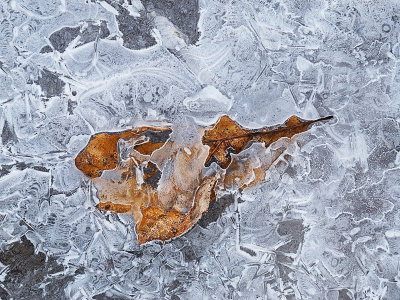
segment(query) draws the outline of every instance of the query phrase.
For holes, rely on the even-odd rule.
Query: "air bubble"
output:
[[[382,27],[382,31],[386,33],[390,32],[391,28],[389,24],[383,24]]]

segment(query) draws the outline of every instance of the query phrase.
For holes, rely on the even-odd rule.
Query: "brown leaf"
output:
[[[284,125],[273,129],[265,128],[254,130],[243,128],[227,116],[223,116],[212,129],[206,130],[198,128],[192,142],[169,140],[172,130],[167,127],[142,127],[132,130],[116,133],[101,133],[93,136],[86,147],[76,158],[75,163],[78,168],[91,179],[97,190],[97,196],[99,200],[98,209],[119,213],[127,213],[133,215],[136,223],[136,230],[139,244],[154,240],[165,241],[183,234],[193,226],[209,208],[211,202],[215,199],[217,191],[230,186],[245,188],[264,180],[266,170],[274,163],[283,152],[281,148],[267,152],[264,148],[257,146],[244,151],[251,141],[263,142],[266,147],[282,137],[290,137],[306,130],[311,123],[331,118],[329,117],[311,121],[302,121],[296,117],[291,117]],[[205,171],[204,166],[209,166],[213,160],[225,170]],[[235,153],[232,158],[230,153]]]
[[[125,213],[130,211],[131,210],[131,206],[129,205],[120,204],[111,202],[107,201],[109,202],[103,202],[98,204],[97,207],[98,209],[102,210],[106,210],[111,211],[115,213]]]
[[[173,210],[166,212],[156,207],[150,207],[143,210],[143,216],[142,221],[138,223],[136,228],[138,237],[138,241],[139,245],[152,240],[158,240],[165,241],[180,235],[185,232],[193,225],[190,221],[187,215],[181,213]]]
[[[213,190],[216,180],[216,176],[206,177],[202,175],[203,164],[207,156],[207,148],[200,143],[201,131],[199,131],[197,145],[189,145],[185,147],[167,141],[171,131],[167,129],[152,128],[151,131],[140,128],[127,134],[103,134],[94,136],[84,150],[76,159],[77,167],[90,176],[97,190],[97,196],[99,200],[98,209],[110,211],[116,213],[128,213],[134,216],[137,225],[136,230],[140,244],[151,240],[168,240],[185,232],[196,223],[203,213],[207,211],[210,201],[216,197]],[[121,161],[117,144],[120,138],[126,142],[125,148],[134,149],[126,160]],[[164,169],[168,169],[167,175],[162,180],[162,172],[153,161],[157,161]],[[103,155],[108,155],[112,153],[114,159],[102,162],[99,158]],[[96,174],[85,172],[87,169],[96,171]],[[155,152],[155,150],[162,150],[162,152]],[[98,159],[99,163],[94,159]]]
[[[194,204],[188,213],[184,214],[174,209],[168,211],[164,211],[157,207],[148,207],[142,211],[143,216],[140,222],[138,222],[136,229],[138,237],[138,243],[141,244],[153,240],[160,240],[165,241],[178,236],[184,233],[193,226],[208,209],[210,202],[215,199],[215,195],[213,192],[216,181],[216,176],[205,178],[200,186],[197,190],[194,199]]]
[[[229,165],[231,158],[229,153],[233,151],[236,154],[242,151],[250,141],[252,138],[250,130],[244,129],[227,116],[222,116],[219,121],[211,130],[207,130],[203,136],[202,143],[211,147],[205,165],[209,166],[212,161],[216,161],[224,170]]]
[[[99,200],[98,208],[102,210],[106,210],[114,212],[120,212],[122,206],[126,212],[134,216],[136,222],[140,222],[142,215],[141,210],[151,205],[155,205],[158,200],[157,188],[159,179],[158,172],[160,172],[156,166],[150,162],[145,162],[137,166],[133,160],[119,164],[114,170],[110,171],[104,176],[92,179],[95,187],[96,187]],[[111,202],[116,205],[116,207],[109,205]],[[139,174],[140,178],[137,177]]]
[[[231,187],[244,189],[255,185],[265,179],[266,171],[271,168],[284,152],[285,147],[281,147],[268,151],[259,147],[253,150],[249,155],[242,155],[233,157],[231,164],[227,168],[223,183],[225,187],[229,188]]]
[[[104,170],[109,170],[113,169],[117,166],[118,160],[117,143],[119,139],[131,136],[133,137],[137,136],[135,132],[130,130],[125,132],[112,134],[106,133],[102,133],[92,136],[88,144],[82,152],[76,157],[75,162],[76,167],[86,175],[92,178],[99,177]]]
[[[293,116],[286,121],[284,125],[273,129],[265,128],[254,130],[243,128],[227,116],[222,116],[216,125],[211,130],[206,130],[202,140],[203,144],[210,147],[209,154],[205,163],[205,166],[209,166],[214,161],[225,170],[231,162],[231,153],[237,154],[244,150],[251,141],[265,142],[266,148],[274,142],[283,137],[287,137],[289,138],[298,133],[306,131],[311,124],[321,121],[331,119],[333,116],[307,121],[303,121],[295,116]]]
[[[112,133],[100,133],[92,136],[87,146],[78,155],[75,160],[76,167],[89,177],[93,178],[101,176],[102,172],[105,170],[111,170],[116,167],[119,159],[119,155],[117,149],[117,144],[120,139],[128,140],[133,139],[140,140],[135,146],[135,150],[144,155],[149,155],[156,150],[163,146],[172,131],[167,127],[142,127],[135,130],[130,130],[122,132]]]

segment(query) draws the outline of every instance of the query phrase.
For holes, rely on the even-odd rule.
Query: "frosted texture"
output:
[[[227,299],[400,299],[400,3],[396,0],[369,1],[363,0],[253,0],[147,1],[17,0],[0,2],[0,240],[0,299]],[[162,122],[187,126],[213,124],[223,114],[227,114],[244,126],[253,128],[282,123],[293,113],[306,120],[334,114],[334,122],[316,127],[292,140],[281,140],[271,147],[285,149],[267,175],[267,180],[252,189],[228,191],[210,207],[210,214],[184,235],[164,244],[155,241],[138,247],[132,216],[100,212],[96,208],[96,192],[87,178],[74,167],[74,159],[93,133],[126,129],[133,125]],[[265,150],[255,143],[245,155],[258,155]]]

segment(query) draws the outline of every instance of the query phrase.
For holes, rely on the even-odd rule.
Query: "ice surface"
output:
[[[109,0],[85,1],[75,0],[11,0],[0,3],[0,247],[0,299],[268,299],[400,299],[400,1],[294,0],[193,1]],[[94,132],[125,130],[133,125],[162,122],[188,127],[213,124],[222,114],[227,114],[246,127],[254,128],[282,123],[293,113],[306,120],[334,114],[333,123],[318,126],[291,140],[280,141],[273,146],[280,154],[263,183],[243,191],[233,189],[222,194],[196,226],[182,236],[164,244],[156,242],[138,246],[133,219],[129,216],[104,213],[96,209],[96,191],[88,179],[74,167],[74,159]],[[254,144],[247,154],[260,153],[260,145]]]

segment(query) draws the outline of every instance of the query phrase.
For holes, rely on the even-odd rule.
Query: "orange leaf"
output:
[[[190,221],[187,215],[181,213],[173,210],[166,212],[158,208],[154,207],[149,207],[142,211],[143,216],[142,220],[138,224],[136,228],[138,236],[138,243],[141,244],[153,240],[160,240],[165,241],[182,234],[186,231],[193,225]]]
[[[228,186],[244,188],[264,180],[265,172],[282,154],[282,150],[274,150],[267,153],[262,147],[256,152],[242,152],[247,154],[242,157],[236,156],[232,159],[231,153],[239,154],[254,141],[262,142],[267,147],[282,137],[290,137],[308,129],[309,125],[315,122],[330,119],[330,117],[309,121],[303,121],[293,116],[282,126],[271,129],[266,127],[256,130],[243,128],[227,116],[223,116],[213,128],[208,130],[197,128],[197,135],[192,141],[183,145],[184,141],[177,142],[169,140],[172,130],[167,127],[144,127],[117,133],[100,133],[93,136],[86,147],[78,155],[75,160],[76,167],[90,178],[97,190],[99,200],[98,209],[119,213],[127,213],[133,215],[136,223],[136,230],[139,244],[154,240],[165,241],[183,234],[199,221],[202,215],[207,212],[218,191]],[[206,171],[203,166],[208,166],[214,161],[225,170]]]
[[[111,211],[117,213],[124,213],[128,212],[131,208],[131,206],[129,205],[120,204],[111,202],[108,201],[108,202],[99,203],[97,206],[98,209],[102,210],[106,210]]]
[[[251,141],[256,141],[265,143],[266,148],[274,142],[283,137],[287,137],[289,138],[298,133],[306,131],[311,124],[321,121],[331,119],[333,116],[307,121],[302,121],[294,115],[285,122],[285,126],[281,126],[275,129],[264,128],[255,130],[247,129],[243,128],[227,116],[222,116],[216,125],[211,130],[206,130],[202,140],[203,144],[208,145],[210,148],[208,157],[205,163],[205,166],[209,166],[214,161],[225,170],[231,162],[231,153],[237,154],[244,150]]]
[[[111,170],[116,167],[119,159],[119,155],[117,149],[117,144],[120,139],[138,139],[143,136],[148,138],[147,140],[141,141],[135,146],[135,150],[144,155],[149,155],[154,151],[160,148],[168,139],[171,132],[171,129],[167,127],[142,127],[135,130],[130,130],[122,132],[112,133],[100,133],[92,136],[87,146],[78,155],[75,160],[76,167],[89,177],[93,178],[101,176],[102,172],[105,170]]]

